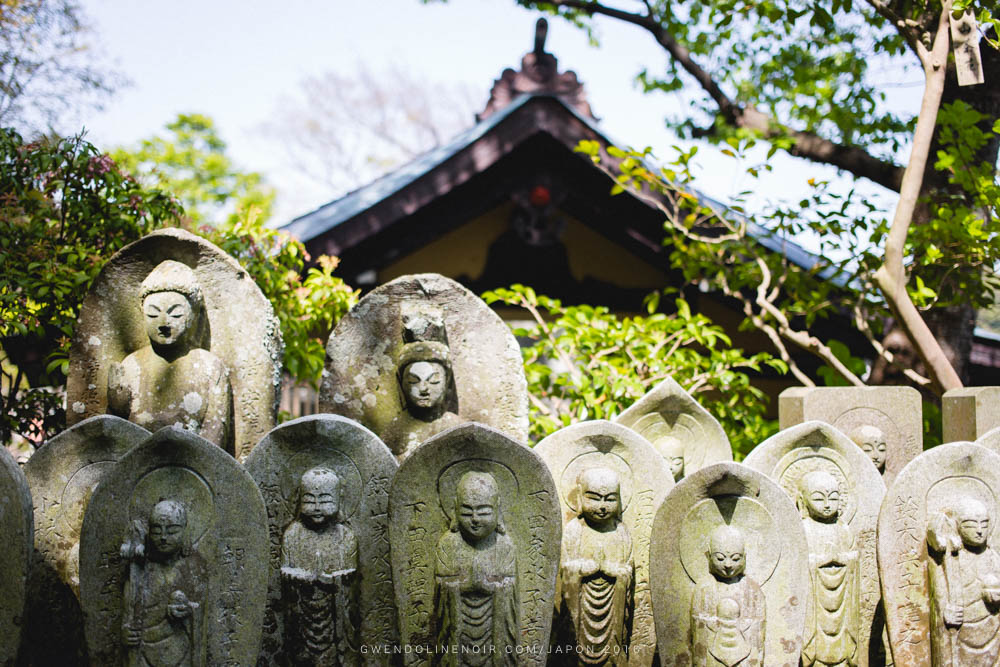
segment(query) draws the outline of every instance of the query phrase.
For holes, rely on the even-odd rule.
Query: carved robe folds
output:
[[[809,568],[814,604],[806,622],[806,633],[802,664],[835,665],[857,665],[858,640],[853,631],[858,619],[858,556],[849,529],[843,523],[822,524],[807,519],[803,523],[810,549]]]
[[[447,532],[439,541],[437,549],[435,615],[438,623],[437,644],[450,649],[437,655],[436,664],[449,667],[463,665],[514,665],[518,639],[516,565],[514,544],[506,535],[495,533],[477,547],[469,546],[458,532]]]
[[[740,580],[732,583],[715,580],[708,581],[700,585],[693,595],[691,608],[692,626],[692,645],[694,649],[694,666],[701,667],[758,667],[763,664],[766,601],[758,584],[744,575]]]

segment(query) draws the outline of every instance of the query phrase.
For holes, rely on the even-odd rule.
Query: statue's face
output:
[[[340,499],[339,484],[335,478],[329,475],[319,476],[310,476],[308,474],[303,477],[301,484],[300,507],[300,515],[305,522],[315,527],[319,527],[325,525],[335,518],[338,512]]]
[[[672,436],[666,436],[658,440],[656,444],[658,449],[668,462],[675,481],[680,481],[684,476],[684,448],[680,440]]]
[[[872,428],[864,431],[863,437],[860,446],[868,455],[880,472],[884,472],[886,459],[886,440],[880,429]]]
[[[683,456],[675,456],[670,459],[670,468],[675,481],[680,481],[684,476],[684,460]]]
[[[840,510],[841,500],[839,487],[835,478],[827,473],[808,474],[804,481],[803,498],[809,514],[814,520],[827,522],[836,518]]]
[[[746,568],[744,539],[735,531],[717,531],[712,535],[710,542],[709,559],[709,569],[714,576],[724,579],[731,579],[743,574]]]
[[[962,508],[962,512],[959,518],[958,528],[960,536],[967,548],[981,548],[987,544],[989,532],[989,517],[985,506],[977,502],[969,502],[966,507]]]
[[[186,517],[180,515],[173,506],[161,502],[155,506],[150,518],[149,527],[148,543],[153,555],[168,558],[179,552],[183,545],[184,535],[186,528]]]
[[[612,470],[605,468],[591,468],[582,474],[579,481],[581,496],[581,514],[589,523],[602,524],[615,519],[619,515],[621,507],[620,484],[617,474]]]
[[[407,401],[412,405],[419,408],[427,409],[439,406],[444,398],[447,386],[447,372],[443,365],[436,362],[418,361],[408,365],[402,376],[402,388]]]
[[[459,528],[464,538],[471,543],[475,543],[492,534],[496,529],[498,521],[497,512],[498,499],[496,495],[487,490],[480,487],[464,487],[460,484],[457,495],[457,516]]]
[[[147,335],[151,342],[160,345],[171,346],[176,344],[190,327],[193,320],[193,310],[188,300],[183,294],[168,291],[150,294],[143,300],[143,312]]]

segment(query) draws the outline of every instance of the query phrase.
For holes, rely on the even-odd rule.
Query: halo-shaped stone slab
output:
[[[528,405],[527,388],[520,349],[509,328],[481,299],[455,281],[437,274],[419,274],[400,277],[373,290],[343,317],[331,335],[327,345],[326,365],[319,397],[321,410],[343,415],[361,423],[381,437],[395,454],[400,455],[409,443],[392,441],[390,425],[407,410],[397,379],[398,361],[404,344],[402,310],[425,307],[441,313],[448,347],[454,387],[447,397],[446,408],[464,421],[475,421],[498,429],[518,441],[526,441],[528,434]]]
[[[975,441],[975,444],[985,447],[995,453],[1000,454],[1000,427],[998,427],[989,431]]]
[[[538,443],[534,450],[548,466],[558,489],[564,526],[580,516],[577,482],[581,471],[594,467],[607,467],[617,472],[622,488],[622,519],[631,538],[634,569],[634,605],[631,614],[631,639],[628,649],[628,664],[632,666],[647,666],[652,664],[656,643],[650,584],[649,550],[653,521],[656,511],[673,486],[673,478],[667,463],[648,441],[627,427],[602,420],[574,424],[555,432]]]
[[[29,650],[36,664],[84,664],[85,649],[82,612],[79,602],[79,552],[81,529],[85,510],[96,487],[122,456],[151,435],[146,429],[113,415],[99,415],[89,418],[56,435],[35,452],[23,468],[34,500],[35,554],[29,585],[28,628]]]
[[[668,458],[668,453],[662,450],[662,445],[667,438],[678,439],[683,446],[684,474],[688,475],[701,468],[715,463],[733,460],[732,449],[728,438],[718,421],[675,381],[668,377],[616,418],[614,422],[632,429],[649,441]]]
[[[904,468],[888,491],[880,511],[878,529],[878,559],[890,641],[896,665],[931,665],[933,652],[931,637],[932,627],[928,556],[928,542],[932,518],[956,498],[969,495],[986,505],[989,513],[990,525],[987,548],[996,549],[1000,544],[1000,506],[996,495],[1000,492],[1000,456],[970,441],[940,445],[923,453]]]
[[[779,422],[782,429],[813,420],[825,422],[832,425],[853,440],[858,430],[865,426],[875,426],[885,436],[886,456],[883,476],[886,486],[890,487],[900,470],[923,451],[922,399],[918,391],[910,387],[880,386],[876,387],[795,387],[784,390],[779,397]]]
[[[714,582],[708,563],[710,535],[721,526],[733,526],[741,532],[745,541],[745,571],[739,586],[759,591],[764,601],[760,610],[764,619],[763,666],[798,665],[808,596],[807,547],[799,513],[785,492],[765,475],[744,465],[733,463],[719,463],[699,470],[677,484],[658,510],[654,522],[651,548],[653,604],[660,657],[664,665],[704,664],[705,654],[712,647],[693,642],[692,619],[693,599]],[[751,594],[744,589],[738,614],[743,613]]]
[[[22,641],[28,575],[31,558],[32,530],[32,500],[27,482],[17,463],[5,447],[0,446],[0,617],[0,666],[14,666]]]
[[[804,474],[815,471],[829,472],[838,482],[842,506],[841,517],[849,529],[858,553],[859,597],[857,626],[851,629],[851,634],[858,639],[856,665],[867,667],[874,619],[881,595],[878,573],[876,539],[878,515],[885,493],[885,486],[881,476],[869,458],[852,440],[835,428],[822,422],[810,421],[782,431],[754,447],[743,463],[765,474],[780,485],[795,503],[798,496],[798,482]]]
[[[210,341],[206,348],[228,367],[233,399],[233,449],[240,459],[275,425],[283,349],[279,324],[270,303],[253,280],[234,258],[206,240],[181,229],[166,229],[156,231],[122,249],[109,260],[91,286],[82,306],[70,352],[70,370],[67,383],[67,419],[70,425],[93,415],[107,412],[109,368],[133,352],[149,345],[140,307],[139,286],[150,272],[165,260],[175,260],[193,269],[203,294]]]
[[[360,577],[360,644],[368,647],[398,645],[398,633],[389,550],[388,491],[398,465],[394,456],[375,434],[352,420],[336,415],[317,415],[297,419],[276,427],[256,446],[246,460],[246,469],[258,484],[267,507],[270,539],[270,574],[269,597],[261,659],[268,664],[277,664],[283,653],[284,620],[281,613],[281,584],[280,577],[282,538],[284,531],[297,515],[296,492],[302,473],[320,465],[334,471],[342,483],[341,519],[350,527],[357,539]],[[361,657],[365,664],[384,664],[384,657],[369,651]]]
[[[255,665],[258,657],[267,591],[267,517],[260,491],[242,466],[220,448],[190,432],[170,426],[159,431],[127,453],[99,484],[84,515],[80,553],[81,595],[86,637],[91,664],[114,665],[125,664],[123,621],[126,616],[124,589],[131,580],[142,580],[142,562],[149,563],[150,542],[145,543],[147,558],[125,559],[123,545],[135,546],[137,523],[143,523],[162,499],[180,503],[186,508],[185,549],[182,560],[201,575],[194,581],[204,588],[200,600],[188,599],[198,605],[191,637],[193,665]],[[137,607],[146,596],[136,594]]]
[[[492,477],[498,490],[500,519],[505,529],[503,541],[509,541],[516,556],[516,614],[519,624],[517,647],[495,646],[499,656],[511,649],[517,665],[544,665],[549,642],[561,535],[561,514],[557,490],[547,467],[533,451],[495,429],[476,423],[467,423],[440,433],[419,446],[401,465],[391,487],[389,499],[391,553],[401,638],[405,648],[430,647],[432,651],[411,651],[404,656],[408,665],[428,665],[443,658],[432,649],[440,643],[436,635],[436,560],[454,521],[456,489],[462,476],[470,472],[485,473]]]

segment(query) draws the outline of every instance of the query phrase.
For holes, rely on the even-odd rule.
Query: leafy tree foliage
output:
[[[751,385],[748,373],[769,367],[784,373],[785,363],[764,352],[749,356],[731,346],[730,338],[705,316],[693,313],[684,299],[675,299],[676,311],[672,314],[657,313],[658,298],[648,301],[649,316],[619,317],[606,308],[586,305],[564,306],[560,301],[536,294],[532,288],[514,284],[511,288],[494,290],[483,295],[487,303],[500,303],[525,309],[534,323],[529,327],[514,329],[515,335],[535,342],[523,350],[531,406],[530,417],[532,439],[537,440],[569,424],[590,419],[612,419],[668,376],[677,381],[722,423],[739,458],[778,429],[776,423],[765,418],[767,396],[758,388]]]

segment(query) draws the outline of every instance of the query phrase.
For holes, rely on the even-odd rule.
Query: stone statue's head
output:
[[[189,555],[191,548],[187,527],[187,512],[183,504],[175,500],[160,500],[152,509],[149,519],[146,554],[153,560],[167,560],[178,555]]]
[[[450,529],[454,532],[459,530],[467,543],[476,544],[496,532],[501,534],[505,532],[500,512],[499,491],[496,481],[489,473],[470,471],[462,475],[456,488],[455,509],[455,519]]]
[[[952,507],[952,512],[960,538],[966,547],[973,550],[981,549],[987,545],[990,531],[990,521],[988,508],[983,502],[970,496],[960,496]]]
[[[404,345],[399,360],[399,383],[408,406],[419,413],[437,411],[444,407],[450,380],[450,371],[449,349],[446,344],[432,341],[421,341]]]
[[[140,295],[142,314],[147,334],[153,345],[172,347],[185,340],[187,334],[195,329],[204,310],[204,303],[201,289],[194,271],[185,264],[172,260],[167,260],[160,263],[146,278],[140,285]]]
[[[669,435],[656,439],[656,446],[661,455],[666,459],[669,465],[675,481],[679,481],[683,478],[685,473],[684,460],[684,446],[680,439]]]
[[[591,467],[582,471],[578,478],[578,488],[580,499],[580,514],[590,525],[599,526],[615,522],[621,515],[621,493],[619,476],[617,472],[607,467]]]
[[[842,501],[839,483],[833,475],[823,470],[815,470],[805,474],[800,478],[798,486],[798,506],[804,517],[807,516],[816,521],[827,523],[836,521],[840,514]]]
[[[299,515],[306,524],[317,528],[338,520],[341,501],[341,485],[339,477],[331,469],[324,467],[316,467],[305,472],[301,477],[299,489]]]
[[[880,473],[884,473],[886,460],[886,439],[884,433],[878,428],[872,425],[862,425],[853,431],[851,436],[853,441],[866,452],[872,461],[878,469]]]
[[[724,524],[717,527],[710,535],[708,556],[709,570],[717,578],[723,580],[731,580],[740,576],[744,573],[746,565],[745,540],[743,533],[734,526]]]

